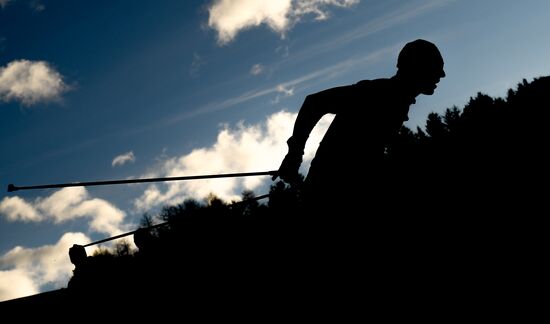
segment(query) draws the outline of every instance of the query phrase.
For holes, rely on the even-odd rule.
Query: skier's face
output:
[[[441,78],[444,78],[446,75],[443,68],[443,61],[441,60],[429,65],[424,67],[417,75],[416,82],[418,90],[421,94],[429,95],[433,94]]]

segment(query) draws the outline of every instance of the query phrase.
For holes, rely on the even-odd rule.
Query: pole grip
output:
[[[13,184],[8,184],[7,191],[9,192],[13,192],[18,190],[19,188],[17,187]]]

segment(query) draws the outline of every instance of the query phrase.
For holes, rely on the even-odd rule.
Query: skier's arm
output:
[[[321,118],[328,113],[337,113],[339,108],[347,105],[343,102],[346,98],[346,90],[350,87],[340,87],[323,91],[306,97],[301,107],[294,125],[292,136],[287,140],[288,148],[288,152],[283,161],[280,167],[277,175],[273,177],[274,181],[278,176],[286,182],[293,183],[299,179],[298,170],[302,162],[302,157],[304,153],[304,148],[308,138],[312,130]]]
[[[287,143],[289,147],[289,153],[293,153],[303,155],[303,151],[308,138],[312,130],[321,118],[328,112],[324,103],[317,101],[318,94],[307,96],[299,112],[294,125],[292,136],[288,139]]]

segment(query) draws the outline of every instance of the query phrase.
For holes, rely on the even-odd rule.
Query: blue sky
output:
[[[424,0],[400,1],[337,0],[131,1],[94,1],[0,0],[0,190],[0,301],[65,285],[73,265],[68,264],[68,247],[134,228],[143,213],[191,197],[203,197],[211,191],[229,200],[246,188],[263,194],[269,184],[269,178],[34,191],[6,193],[8,183],[19,185],[208,173],[265,171],[277,168],[285,152],[295,114],[307,94],[365,79],[393,76],[398,50],[407,42],[421,37],[436,43],[444,56],[446,75],[433,96],[421,96],[411,108],[409,127],[423,126],[428,113],[463,104],[479,91],[499,97],[521,80],[550,74],[550,2],[543,0],[510,1],[506,0]],[[306,155],[305,169],[315,147],[331,119],[324,119],[312,136]],[[365,128],[374,121],[365,120]]]

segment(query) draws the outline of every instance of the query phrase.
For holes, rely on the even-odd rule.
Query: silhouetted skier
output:
[[[432,95],[438,82],[445,76],[443,58],[434,43],[419,39],[405,45],[399,54],[396,75],[388,79],[364,80],[352,85],[333,88],[307,96],[298,114],[292,136],[287,140],[289,151],[280,165],[278,176],[286,182],[292,183],[297,181],[305,144],[313,128],[324,115],[329,113],[336,114],[317,151],[304,184],[303,195],[308,216],[342,212],[342,207],[353,205],[354,200],[370,199],[373,203],[383,204],[381,199],[392,193],[384,188],[384,152],[392,137],[396,135],[408,117],[409,106],[415,103],[415,99],[419,94]]]
[[[73,276],[68,283],[68,287],[74,289],[82,289],[86,283],[87,280],[90,280],[90,276],[91,272],[89,268],[89,260],[84,246],[76,244],[74,244],[69,250],[70,261],[75,265],[75,269],[73,271]]]

